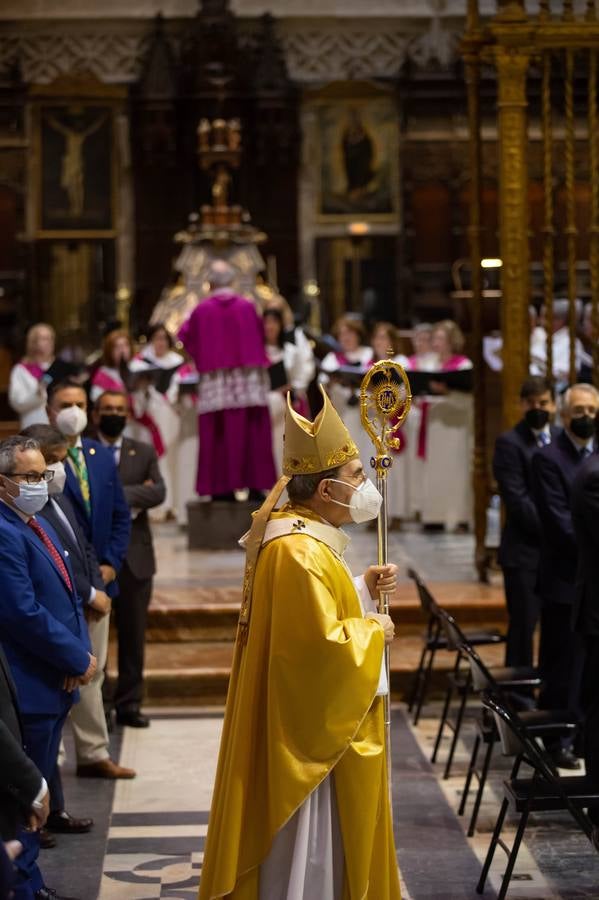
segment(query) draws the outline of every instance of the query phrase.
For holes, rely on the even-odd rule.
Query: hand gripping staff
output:
[[[404,368],[393,360],[388,359],[378,362],[370,368],[362,380],[360,394],[361,424],[374,445],[374,454],[369,461],[376,474],[376,486],[383,498],[378,517],[378,566],[387,565],[388,558],[387,476],[393,464],[393,452],[400,448],[400,440],[398,433],[410,410],[412,401],[410,384]],[[390,654],[389,645],[385,646],[385,664],[387,675],[388,692],[384,697],[384,712],[389,795],[391,803],[390,683]],[[389,615],[389,595],[379,594],[379,612]]]

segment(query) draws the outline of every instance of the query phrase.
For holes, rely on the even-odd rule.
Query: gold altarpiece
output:
[[[469,233],[472,271],[472,311],[474,355],[477,374],[475,389],[475,451],[474,460],[476,563],[481,578],[485,577],[486,564],[485,543],[486,510],[490,493],[488,454],[485,425],[484,365],[482,355],[481,200],[483,143],[481,137],[480,83],[482,66],[493,66],[497,82],[497,121],[499,172],[499,238],[502,267],[501,327],[503,340],[502,415],[504,428],[513,426],[520,417],[519,390],[529,370],[529,304],[531,300],[529,242],[531,236],[528,201],[531,179],[528,158],[532,71],[538,72],[541,92],[539,113],[543,162],[543,295],[546,312],[548,374],[552,372],[552,302],[556,294],[556,247],[558,238],[565,240],[567,296],[569,301],[570,359],[570,382],[576,380],[575,347],[577,320],[578,273],[582,262],[588,265],[592,313],[593,380],[599,384],[599,190],[597,114],[597,76],[599,45],[599,20],[596,0],[588,0],[582,14],[575,14],[573,0],[563,0],[556,13],[548,0],[540,0],[538,14],[528,15],[523,0],[500,0],[494,18],[482,23],[478,0],[468,0],[467,24],[462,46],[467,88],[470,141],[469,163],[471,180]],[[590,197],[588,260],[581,260],[575,191],[583,176],[589,181]],[[563,176],[565,199],[563,219],[556,216],[556,186],[558,166]],[[560,79],[564,90],[552,97],[552,87]]]

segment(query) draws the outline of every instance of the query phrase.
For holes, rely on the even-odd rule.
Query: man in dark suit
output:
[[[573,627],[582,636],[585,646],[585,659],[582,682],[581,701],[584,716],[583,741],[586,771],[599,785],[599,554],[599,456],[593,455],[581,466],[572,484],[572,518],[578,546],[578,565],[573,612]],[[595,825],[599,825],[599,809],[589,812]]]
[[[19,436],[0,442],[0,570],[2,574],[2,590],[0,594],[0,630],[3,647],[15,682],[22,719],[25,749],[46,781],[50,781],[56,761],[62,728],[79,686],[90,681],[96,669],[96,659],[90,652],[89,638],[68,555],[61,546],[57,535],[48,523],[41,524],[35,517],[47,501],[47,483],[54,473],[47,473],[45,461],[35,441]],[[16,897],[43,900],[54,895],[44,886],[37,864],[39,832],[22,832],[21,839],[24,848],[16,863],[17,870]]]
[[[16,690],[3,649],[0,644],[0,837],[4,842],[16,838],[22,825],[27,824],[31,827],[42,827],[46,820],[49,808],[49,793],[47,784],[41,773],[23,749],[23,734]]]
[[[541,540],[541,524],[532,494],[531,479],[532,457],[538,448],[550,444],[559,431],[549,423],[555,413],[554,393],[549,381],[545,378],[532,376],[523,383],[520,394],[523,417],[516,426],[497,437],[493,460],[493,470],[505,511],[505,523],[502,532],[498,560],[503,570],[506,600],[509,619],[506,649],[506,666],[533,666],[533,638],[540,611],[540,601],[537,585]]]
[[[585,649],[579,635],[572,630],[571,622],[577,567],[577,547],[571,512],[571,485],[583,461],[596,452],[595,435],[595,419],[599,406],[599,394],[591,384],[576,384],[564,393],[561,412],[564,428],[550,445],[537,451],[532,460],[532,489],[542,528],[542,544],[539,575],[539,592],[542,600],[540,662],[544,683],[541,699],[542,708],[568,708],[576,712],[580,707],[580,688]],[[577,768],[578,763],[569,747],[555,744],[550,746],[546,745],[560,767]]]
[[[165,497],[165,485],[160,473],[156,452],[151,445],[122,437],[128,415],[128,402],[126,394],[107,392],[98,398],[94,412],[94,420],[100,440],[114,455],[132,517],[131,537],[126,558],[118,577],[119,595],[115,603],[118,638],[118,682],[114,699],[118,723],[134,727],[148,727],[149,721],[140,711],[143,694],[143,669],[147,612],[152,592],[152,580],[156,568],[148,510],[161,504]]]
[[[63,383],[52,386],[48,400],[48,413],[51,424],[58,428],[68,441],[65,495],[71,502],[84,535],[94,548],[106,593],[113,599],[118,590],[116,577],[126,553],[130,534],[130,515],[112,455],[99,442],[81,437],[87,426],[87,395],[81,386]],[[135,771],[121,766],[110,758],[108,734],[101,696],[105,665],[108,649],[109,625],[108,615],[88,622],[92,646],[98,659],[98,670],[91,689],[83,694],[82,700],[71,716],[77,756],[77,775],[84,777],[95,777],[111,779],[135,777]]]

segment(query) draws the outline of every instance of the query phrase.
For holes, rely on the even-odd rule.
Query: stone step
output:
[[[203,641],[188,641],[168,644],[158,642],[147,645],[145,680],[147,702],[153,704],[207,704],[220,705],[225,703],[234,646],[232,642],[226,641],[208,644]],[[395,699],[401,699],[408,696],[423,645],[419,637],[406,635],[402,632],[392,646],[391,657],[391,678],[392,692]],[[439,697],[445,686],[445,675],[454,666],[455,654],[441,651],[436,655],[431,686],[431,698]],[[482,648],[481,656],[490,665],[503,665],[504,646]],[[111,641],[107,676],[112,680],[116,674],[116,645]]]
[[[197,641],[234,641],[241,598],[240,586],[212,588],[175,587],[159,582],[155,588],[149,611],[147,639],[151,643]],[[455,616],[464,628],[483,625],[504,626],[507,620],[503,590],[500,586],[455,582],[433,582],[429,586],[437,602]],[[391,600],[391,616],[405,634],[418,634],[425,623],[415,586],[411,581],[400,583],[397,593]]]

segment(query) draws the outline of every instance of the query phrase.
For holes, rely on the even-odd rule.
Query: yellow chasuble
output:
[[[260,867],[268,855],[275,836],[328,774],[333,777],[343,845],[345,866],[343,900],[400,900],[400,889],[388,797],[382,697],[376,696],[384,647],[384,633],[378,622],[364,618],[356,588],[342,555],[348,540],[341,530],[325,524],[308,510],[288,505],[270,516],[256,568],[247,643],[238,641],[235,650],[199,892],[200,900],[225,897],[235,900],[258,900]]]

